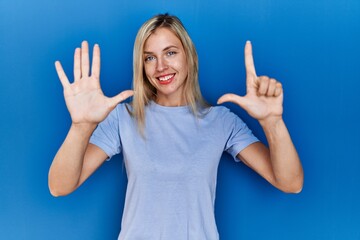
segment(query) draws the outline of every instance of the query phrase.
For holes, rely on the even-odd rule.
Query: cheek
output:
[[[150,78],[153,74],[153,70],[152,70],[151,66],[147,65],[145,65],[144,68],[145,75],[150,79]]]
[[[188,73],[188,64],[186,58],[184,58],[182,62],[182,68],[184,72],[185,75],[189,74]]]
[[[187,76],[188,74],[188,67],[186,62],[184,62],[181,66],[181,71],[184,76]]]
[[[188,69],[187,62],[183,60],[178,62],[177,62],[172,66],[176,69],[183,75],[187,75],[188,73]]]
[[[144,72],[145,76],[144,76],[151,85],[152,86],[156,88],[157,84],[156,79],[155,81],[153,77],[154,75],[154,68],[148,65],[145,67],[144,65]]]

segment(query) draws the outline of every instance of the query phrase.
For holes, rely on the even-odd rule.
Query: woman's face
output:
[[[161,105],[168,106],[177,106],[184,105],[185,101],[183,97],[184,84],[187,78],[188,70],[186,55],[181,42],[177,36],[167,28],[158,28],[149,37],[145,42],[143,56],[145,73],[149,81],[157,90],[156,102]]]

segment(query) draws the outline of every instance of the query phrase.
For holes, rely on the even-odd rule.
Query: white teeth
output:
[[[161,81],[165,81],[173,77],[174,75],[173,73],[172,75],[168,75],[163,77],[159,77],[160,82]]]

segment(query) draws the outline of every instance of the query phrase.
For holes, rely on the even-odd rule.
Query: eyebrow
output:
[[[178,47],[174,45],[171,45],[167,47],[162,50],[162,52],[166,51],[172,48],[180,49]],[[153,54],[153,52],[145,51],[144,50],[144,54]]]

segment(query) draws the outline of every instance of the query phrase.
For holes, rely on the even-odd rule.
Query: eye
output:
[[[166,53],[168,54],[166,55],[170,56],[174,55],[178,52],[172,51],[170,51]]]
[[[155,59],[155,57],[150,55],[151,56],[146,56],[145,58],[145,62],[147,62],[151,61]]]

